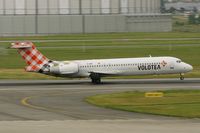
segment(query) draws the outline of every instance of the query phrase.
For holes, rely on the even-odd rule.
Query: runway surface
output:
[[[25,132],[34,130],[40,132],[41,129],[33,129],[41,125],[46,125],[44,126],[50,133],[62,125],[66,125],[62,129],[57,132],[64,132],[69,125],[71,127],[71,131],[82,130],[91,125],[93,125],[89,131],[95,132],[100,129],[103,128],[102,132],[107,132],[112,126],[116,128],[116,130],[112,129],[111,132],[129,132],[133,130],[126,130],[135,128],[134,129],[140,132],[149,128],[154,132],[159,123],[160,127],[159,131],[165,132],[174,131],[184,133],[184,131],[191,131],[195,132],[200,131],[200,119],[185,119],[144,114],[135,113],[106,109],[98,107],[88,104],[85,100],[86,97],[98,94],[126,91],[149,91],[156,90],[179,89],[200,89],[200,79],[187,79],[183,81],[176,79],[163,79],[141,80],[123,80],[122,79],[110,80],[103,80],[103,84],[97,85],[90,84],[90,80],[24,80],[0,80],[0,122],[0,132],[6,131],[12,132],[9,126],[13,127],[14,131]],[[147,127],[140,129],[137,125],[140,124]],[[124,127],[119,128],[117,125],[124,125]],[[47,128],[51,124],[55,126]],[[169,126],[173,127],[167,130],[168,125]],[[24,128],[30,126],[30,129]],[[35,125],[35,127],[31,127],[31,125]],[[178,126],[182,127],[179,130]],[[79,125],[77,130],[77,124]]]
[[[127,119],[144,118],[159,119],[163,117],[149,115],[119,111],[97,107],[96,107],[85,102],[86,97],[98,94],[118,92],[125,91],[132,91],[136,90],[143,91],[159,90],[172,89],[200,89],[200,79],[187,79],[183,81],[176,79],[155,79],[151,80],[104,80],[103,84],[97,85],[90,84],[90,80],[40,80],[12,81],[0,80],[0,120],[100,120]],[[175,118],[164,117],[163,119],[173,119]]]

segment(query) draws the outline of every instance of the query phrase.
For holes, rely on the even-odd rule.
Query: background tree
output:
[[[193,7],[193,11],[192,9],[193,13],[198,13],[198,11],[197,7]]]
[[[180,10],[181,13],[184,13],[185,12],[185,8],[183,7],[181,7]]]
[[[170,13],[174,14],[176,11],[177,10],[173,7],[170,7],[169,12]]]

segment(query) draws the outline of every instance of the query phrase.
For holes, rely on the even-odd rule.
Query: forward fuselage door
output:
[[[174,63],[172,61],[166,60],[162,60],[161,62],[160,60],[161,71],[160,69],[160,74],[167,74],[172,72],[173,70],[174,72]]]

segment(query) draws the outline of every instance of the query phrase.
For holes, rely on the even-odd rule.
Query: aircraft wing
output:
[[[88,72],[91,74],[97,74],[101,76],[102,77],[110,76],[114,76],[119,74],[120,73],[115,71],[111,72],[113,71],[107,72],[97,71]]]

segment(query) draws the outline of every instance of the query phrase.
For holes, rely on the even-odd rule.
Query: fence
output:
[[[56,15],[61,14],[69,15],[92,14],[131,14],[152,13],[160,13],[160,10],[161,4],[160,0],[0,0],[0,14],[3,15],[29,15],[38,14],[47,15],[52,14]]]
[[[171,19],[170,15],[165,15],[157,14],[151,15],[146,15],[36,15],[38,16],[32,15],[0,16],[0,36],[11,36],[22,35],[49,34],[61,34],[82,33],[100,33],[123,32],[164,32],[171,31]]]

